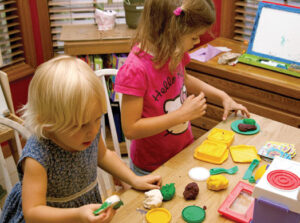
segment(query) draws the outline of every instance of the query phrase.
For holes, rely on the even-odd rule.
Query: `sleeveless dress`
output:
[[[78,152],[70,152],[64,150],[50,140],[46,139],[37,140],[37,138],[33,136],[28,140],[22,152],[22,155],[18,163],[17,168],[20,180],[13,188],[11,192],[8,196],[5,202],[0,220],[1,223],[10,223],[25,222],[22,210],[22,201],[21,197],[22,193],[22,181],[24,174],[21,167],[23,159],[30,157],[36,160],[44,167],[47,172],[47,178],[48,182],[47,189],[47,206],[62,208],[74,208],[93,203],[102,203],[97,181],[97,166],[98,144],[100,136],[100,130],[96,137],[90,146],[86,150]]]

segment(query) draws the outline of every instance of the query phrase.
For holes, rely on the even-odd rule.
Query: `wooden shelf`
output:
[[[300,79],[295,77],[265,69],[240,63],[233,66],[217,64],[219,55],[206,62],[200,62],[195,60],[191,60],[187,67],[187,72],[192,75],[226,92],[238,102],[246,106],[250,112],[300,128]],[[192,121],[192,125],[199,128],[203,133],[203,129],[207,131],[220,121],[223,113],[222,105],[208,98],[208,105],[207,114],[200,119]],[[213,46],[225,46],[231,49],[235,53],[242,53],[246,51],[247,45],[241,42],[225,38],[218,38],[209,43]]]
[[[96,25],[67,25],[63,26],[61,35],[60,40],[64,41],[64,45],[65,53],[73,56],[77,55],[98,54],[123,53],[129,53],[131,46],[131,39],[135,33],[135,29],[129,29],[126,24],[121,24],[116,26],[114,30],[100,31],[98,30]]]

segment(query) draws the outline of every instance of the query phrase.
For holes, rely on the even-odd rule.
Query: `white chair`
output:
[[[105,76],[116,76],[118,71],[117,69],[102,69],[95,71],[96,75],[100,78],[104,87],[105,94],[107,105],[107,110],[109,122],[109,125],[112,137],[114,148],[117,154],[121,157],[120,146],[118,140],[116,128],[115,124],[112,110],[110,101],[107,87],[106,83]],[[125,143],[128,156],[129,158],[130,156],[130,140],[126,139],[126,136],[125,138]],[[122,93],[116,93],[116,99],[117,97],[121,108],[122,97]],[[102,120],[102,126],[105,126],[105,121],[103,117]],[[105,130],[101,132],[103,133],[101,134],[105,134]],[[105,140],[105,135],[103,135],[103,136]]]
[[[107,104],[107,109],[109,124],[109,126],[112,138],[114,149],[120,158],[122,158],[120,149],[120,145],[118,139],[116,128],[115,124],[112,110],[110,101],[107,87],[106,83],[105,76],[116,76],[118,71],[117,69],[103,69],[95,71],[95,72],[102,82],[104,88],[105,96]],[[101,170],[98,171],[101,172],[102,176],[106,177],[106,178],[110,185],[108,185],[112,188],[112,192],[114,192],[115,187],[112,176]],[[105,138],[106,138],[105,131],[105,119],[106,118],[102,117],[101,122],[102,137],[103,137],[105,143],[106,145]],[[130,156],[130,140],[126,139],[126,136],[125,138],[125,145],[127,152],[129,158]],[[121,108],[122,95],[123,94],[117,93],[116,94],[116,98],[118,98],[120,106]]]

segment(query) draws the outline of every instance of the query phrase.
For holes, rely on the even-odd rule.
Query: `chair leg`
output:
[[[1,146],[0,147],[0,168],[2,172],[3,177],[4,175],[5,187],[8,193],[12,190],[12,184],[8,170],[6,160],[4,158]]]

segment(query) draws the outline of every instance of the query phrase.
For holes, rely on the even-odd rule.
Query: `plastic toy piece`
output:
[[[170,183],[172,184],[167,184],[160,189],[164,201],[168,201],[172,199],[174,197],[175,193],[175,188],[174,183]]]
[[[206,214],[204,209],[198,206],[193,205],[185,207],[182,211],[182,217],[186,222],[191,223],[202,223],[205,218]]]
[[[231,219],[237,222],[249,223],[252,220],[254,207],[254,199],[255,198],[251,197],[254,187],[253,186],[242,181],[239,181],[239,182],[235,187],[230,193],[219,208],[218,212],[226,217]]]
[[[233,131],[221,129],[215,128],[213,128],[209,133],[207,137],[208,140],[224,143],[229,147],[232,143],[233,142],[235,133]]]
[[[237,145],[235,146],[231,146],[229,150],[230,150],[231,155],[234,162],[248,162],[248,163],[252,162],[253,159],[257,159],[260,160],[262,159],[258,156],[257,151],[255,146],[245,145]]]
[[[252,135],[258,133],[260,130],[260,126],[256,123],[255,122],[256,130],[242,131],[239,130],[238,126],[239,124],[243,124],[245,125],[243,118],[242,120],[237,120],[233,122],[232,121],[231,128],[232,130],[237,133],[245,135]]]
[[[121,205],[122,207],[123,203],[118,195],[113,195],[109,197],[108,197],[101,206],[101,207],[94,211],[94,215],[98,215],[111,206],[113,206],[113,209],[118,209]]]
[[[147,212],[146,217],[147,223],[170,223],[172,218],[171,214],[167,209],[163,208],[155,208]]]
[[[229,183],[228,179],[222,175],[213,175],[215,176],[210,176],[207,180],[207,188],[211,190],[217,191],[225,189],[228,187],[228,183]]]
[[[269,165],[265,164],[265,165],[260,166],[255,173],[254,177],[256,182],[258,180],[263,176],[263,175],[266,171]]]
[[[213,175],[219,174],[222,173],[226,173],[231,175],[236,173],[238,170],[238,166],[235,166],[229,169],[221,168],[214,168],[210,169],[210,174]]]
[[[194,180],[197,181],[205,181],[210,175],[209,171],[208,170],[208,169],[201,167],[195,167],[191,169],[190,169],[188,173],[189,177]]]
[[[225,143],[214,141],[208,140],[204,140],[201,145],[196,148],[194,153],[194,157],[200,160],[216,164],[220,164],[224,162],[228,157],[229,152]]]
[[[248,180],[252,175],[252,173],[256,166],[258,166],[259,162],[259,160],[257,159],[253,159],[253,160],[245,173],[243,177],[244,180]]]
[[[253,175],[249,178],[248,182],[249,180],[249,183],[256,183],[255,177]]]

